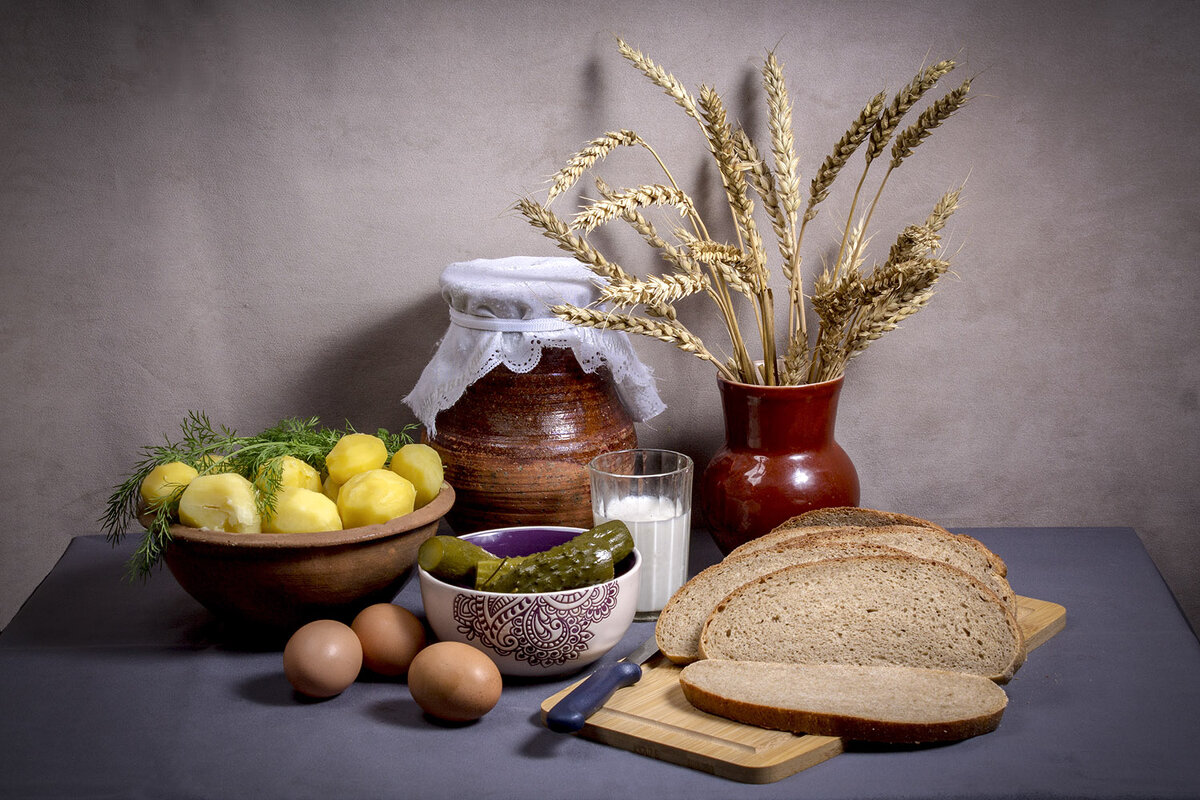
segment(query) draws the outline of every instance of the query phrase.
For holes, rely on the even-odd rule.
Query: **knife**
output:
[[[588,717],[601,708],[617,689],[635,684],[642,676],[641,665],[659,650],[654,634],[623,659],[595,671],[550,709],[546,717],[546,726],[554,732],[573,733],[582,729]]]

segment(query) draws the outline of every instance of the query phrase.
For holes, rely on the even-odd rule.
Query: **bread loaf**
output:
[[[686,664],[699,658],[699,641],[703,625],[713,610],[724,597],[742,585],[759,577],[787,566],[828,558],[864,555],[897,554],[903,551],[882,545],[860,542],[824,541],[813,537],[811,540],[749,551],[739,556],[730,556],[695,575],[675,592],[659,615],[655,630],[658,646],[667,658],[676,663]]]
[[[830,528],[820,527],[792,529],[779,527],[765,536],[749,542],[734,550],[729,556],[740,556],[759,549],[796,544],[812,545],[819,543],[871,544],[882,545],[909,553],[918,557],[943,562],[962,570],[981,581],[1000,597],[1012,611],[1016,613],[1016,597],[1008,582],[996,569],[994,554],[974,538],[936,528],[901,525]]]
[[[706,660],[687,665],[680,673],[680,683],[687,701],[701,710],[740,722],[767,728],[877,742],[910,743],[957,740],[989,732],[998,727],[1008,700],[1004,690],[984,677],[957,672],[900,666],[808,665],[719,660]]]
[[[698,647],[701,658],[800,663],[839,663],[863,665],[897,665],[944,669],[982,675],[998,682],[1007,682],[1024,660],[1026,648],[1014,615],[989,588],[968,574],[946,564],[906,555],[880,555],[820,560],[782,568],[754,580],[733,591],[718,604],[703,626]]]

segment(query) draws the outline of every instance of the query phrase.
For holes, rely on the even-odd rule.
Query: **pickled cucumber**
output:
[[[613,563],[619,562],[634,550],[634,541],[626,523],[619,520],[613,520],[594,527],[581,533],[567,542],[550,549],[548,553],[557,553],[566,550],[584,549],[588,548],[608,550],[612,555]]]
[[[504,558],[494,566],[486,559],[478,565],[478,574],[488,576],[481,586],[477,582],[477,588],[486,591],[513,593],[525,593],[559,591],[591,586],[614,578],[614,560],[611,551],[604,549],[574,548],[552,553],[548,551],[521,560]]]
[[[494,559],[479,561],[476,566],[475,588],[479,590],[502,592],[544,592],[578,588],[610,580],[614,577],[615,564],[632,552],[634,543],[626,524],[620,521],[611,521],[582,532],[567,542],[523,558]]]
[[[486,550],[466,540],[454,536],[438,535],[424,541],[418,551],[418,562],[421,567],[435,577],[446,582],[467,585],[475,582],[476,566],[479,561],[496,558]]]

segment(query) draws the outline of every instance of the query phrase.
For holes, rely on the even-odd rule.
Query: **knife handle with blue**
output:
[[[601,708],[617,689],[632,685],[641,678],[642,670],[638,664],[623,660],[595,671],[573,690],[552,707],[547,714],[546,725],[552,731],[566,733],[577,732],[582,729],[588,717]]]

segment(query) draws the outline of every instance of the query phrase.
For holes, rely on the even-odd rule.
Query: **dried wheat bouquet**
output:
[[[945,193],[924,220],[904,227],[883,261],[864,271],[870,221],[890,176],[934,130],[967,102],[970,79],[928,105],[903,129],[900,121],[956,64],[944,60],[924,68],[888,102],[886,91],[870,98],[815,172],[805,193],[794,143],[791,105],[780,61],[769,51],[760,72],[768,109],[769,161],[743,128],[730,121],[721,95],[707,85],[694,94],[670,73],[620,39],[619,52],[697,122],[721,180],[737,241],[715,241],[690,195],[680,187],[657,152],[634,130],[611,131],[592,140],[552,177],[544,203],[523,197],[516,206],[529,223],[604,279],[597,307],[554,306],[557,317],[578,325],[621,330],[663,340],[712,363],[730,381],[790,386],[840,377],[850,359],[928,303],[937,281],[949,268],[939,233],[959,203],[960,189]],[[835,260],[814,276],[811,294],[806,294],[801,271],[801,248],[806,228],[842,170],[860,152],[862,165]],[[599,198],[587,203],[568,220],[551,211],[550,204],[619,147],[643,147],[662,173],[661,182],[616,189],[595,178]],[[606,257],[588,238],[597,228],[613,223],[628,224],[658,253],[666,270],[641,278]],[[730,338],[729,356],[715,353],[679,320],[676,305],[682,298],[705,294],[716,307]],[[756,221],[756,201],[760,203],[773,234],[787,296],[786,325],[777,326],[768,247]],[[742,303],[752,310],[758,347],[754,354],[738,322]],[[669,231],[654,224],[648,216],[652,208],[674,210]],[[816,314],[817,330],[810,335],[806,305]],[[872,196],[868,176],[877,178]]]

